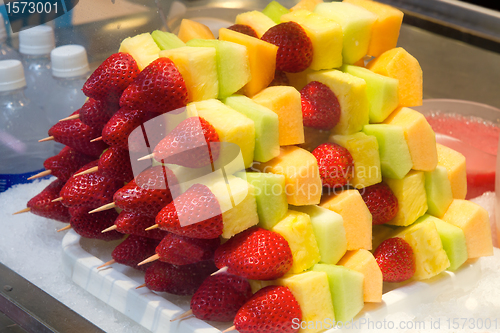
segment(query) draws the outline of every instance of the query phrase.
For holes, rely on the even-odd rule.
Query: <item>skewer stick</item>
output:
[[[139,289],[147,286],[147,284],[145,283],[141,285],[135,288],[135,289]]]
[[[98,267],[96,268],[98,269],[109,266],[117,262],[113,259],[109,261]]]
[[[170,320],[170,322],[176,321],[190,316],[193,315],[193,311],[191,309],[178,316]]]
[[[154,153],[147,155],[142,157],[137,160],[138,161],[140,161],[154,158]]]
[[[68,225],[56,231],[59,232],[71,229],[73,227],[70,225]]]
[[[98,170],[98,166],[96,166],[91,168],[90,168],[79,173],[73,175],[73,177],[87,174],[97,172]]]
[[[106,210],[111,209],[116,207],[116,204],[113,202],[106,204],[102,206],[91,211],[89,211],[89,215],[90,214]]]
[[[159,259],[159,255],[157,254],[154,255],[148,258],[137,264],[137,266],[141,266],[142,265]]]
[[[100,137],[98,137],[91,140],[89,141],[92,142],[101,141],[102,140],[102,136]]]
[[[29,208],[26,208],[17,212],[16,212],[11,215],[23,214],[22,213],[30,212],[31,208],[27,207]]]
[[[110,231],[115,230],[118,228],[116,227],[118,226],[115,225],[111,226],[101,231],[101,233],[109,232]]]
[[[235,326],[233,326],[221,332],[224,333],[231,331],[236,330]]]
[[[228,266],[225,266],[223,267],[217,271],[211,274],[211,276],[212,276],[222,273],[226,272],[228,270]]]
[[[159,226],[160,225],[156,224],[154,225],[153,225],[145,229],[145,231],[153,230],[154,229],[159,228]]]
[[[55,140],[54,136],[49,136],[49,137],[38,140],[38,142],[43,142]]]
[[[46,170],[44,171],[43,171],[28,178],[27,179],[27,180],[31,180],[43,177],[51,174],[51,170]]]
[[[79,114],[75,114],[59,120],[59,122],[70,120],[79,119]]]
[[[60,198],[57,198],[51,201],[52,203],[62,201],[63,199],[63,197],[58,197]]]

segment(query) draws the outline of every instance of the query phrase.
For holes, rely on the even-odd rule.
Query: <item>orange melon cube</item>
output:
[[[277,24],[273,20],[263,13],[259,11],[254,10],[254,11],[245,12],[237,15],[235,20],[235,24],[238,24],[250,26],[257,34],[258,38],[261,38],[264,33],[270,28]]]
[[[398,96],[399,100],[399,105],[407,107],[422,105],[423,87],[422,69],[416,58],[415,58],[404,49],[400,47],[398,47],[385,52],[367,64],[367,68],[378,74],[394,78],[399,80]]]
[[[448,179],[450,180],[452,191],[452,195],[454,199],[465,199],[467,192],[466,160],[464,156],[460,153],[450,148],[440,144],[437,144],[438,165],[442,166],[447,169],[448,175]]]
[[[219,29],[219,39],[228,41],[243,45],[247,47],[251,76],[251,80],[242,88],[242,92],[249,97],[252,97],[270,84],[274,78],[276,66],[276,58],[278,47],[274,45],[253,37],[224,28]]]
[[[185,43],[192,39],[216,39],[209,27],[199,22],[187,19],[182,19],[179,29],[178,37]]]

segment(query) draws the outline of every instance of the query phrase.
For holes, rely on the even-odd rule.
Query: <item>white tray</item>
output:
[[[232,323],[206,322],[193,317],[170,323],[171,319],[188,310],[190,305],[190,297],[153,292],[146,288],[134,289],[144,283],[144,273],[120,264],[113,264],[111,268],[97,270],[97,267],[110,260],[112,249],[122,241],[107,242],[82,238],[71,229],[65,236],[62,243],[65,272],[76,284],[101,300],[153,332],[188,333],[188,332],[203,333],[218,332],[232,326]],[[421,303],[434,301],[439,295],[458,289],[470,290],[481,276],[481,266],[478,260],[467,263],[455,273],[445,272],[425,282],[415,281],[404,284],[393,284],[384,291],[382,303],[366,303],[364,310],[354,319],[368,321],[384,321],[389,314],[403,311],[410,315]],[[363,332],[368,331],[364,325],[359,328],[351,327],[344,330],[348,332]],[[340,331],[331,329],[325,332],[336,332]]]

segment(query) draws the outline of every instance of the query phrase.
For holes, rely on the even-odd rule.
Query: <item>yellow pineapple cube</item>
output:
[[[316,6],[317,5],[323,2],[323,0],[300,0],[297,4],[290,8],[290,10],[291,12],[301,10],[307,10],[312,12]]]
[[[439,144],[436,145],[437,149],[437,153],[438,165],[446,168],[451,186],[453,198],[458,199],[465,199],[467,192],[466,160],[463,154],[443,145]]]
[[[142,70],[153,61],[157,59],[159,56],[160,49],[157,45],[152,36],[148,33],[143,33],[133,37],[129,37],[123,40],[121,44],[118,52],[122,52],[130,54],[135,60],[140,70]]]

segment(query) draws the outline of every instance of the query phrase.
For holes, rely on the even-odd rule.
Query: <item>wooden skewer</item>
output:
[[[62,201],[63,199],[63,197],[58,197],[60,198],[57,198],[51,201],[52,203]]]
[[[142,265],[159,259],[159,255],[157,254],[154,255],[148,258],[137,264],[137,266],[141,266]]]
[[[38,142],[42,142],[51,141],[55,139],[54,136],[49,136],[49,137],[38,140]]]
[[[147,284],[145,283],[141,285],[135,288],[135,289],[139,289],[147,286]]]
[[[71,229],[73,227],[70,225],[68,225],[56,231],[59,232]]]
[[[225,266],[223,267],[217,271],[211,274],[211,276],[212,276],[222,273],[226,272],[228,270],[228,266]]]
[[[92,142],[101,141],[102,140],[102,136],[100,137],[98,137],[91,140],[89,141]]]
[[[193,311],[191,309],[178,316],[170,320],[170,322],[176,321],[190,316],[193,315]]]
[[[116,207],[116,204],[113,202],[104,205],[91,211],[89,211],[89,215],[90,214],[106,210],[111,209]]]
[[[39,173],[28,178],[27,179],[27,180],[31,180],[43,177],[51,174],[51,170],[47,170],[43,171]]]
[[[154,225],[153,225],[145,229],[145,231],[153,230],[154,229],[159,228],[159,226],[160,225],[156,224]]]
[[[137,160],[138,161],[140,161],[154,158],[154,153],[147,155],[142,157]]]
[[[116,227],[118,226],[114,225],[112,226],[111,226],[101,231],[103,233],[110,231],[115,230],[118,228]]]
[[[91,168],[90,168],[79,173],[73,175],[73,177],[87,174],[97,172],[98,170],[98,166],[96,166]]]
[[[233,326],[221,332],[224,333],[231,331],[236,330],[235,326]]]
[[[59,122],[70,120],[79,119],[79,114],[75,114],[59,120]]]
[[[16,212],[11,215],[23,214],[22,213],[30,212],[31,208],[27,207],[29,208],[26,208],[17,212]]]
[[[113,259],[109,261],[98,267],[96,268],[98,269],[109,266],[117,262]]]

